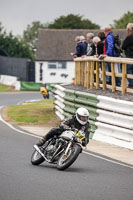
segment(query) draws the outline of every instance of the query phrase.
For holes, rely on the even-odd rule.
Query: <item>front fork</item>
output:
[[[69,143],[65,151],[64,155],[66,155],[66,157],[69,150],[70,146],[71,148],[72,142],[73,141],[69,142]]]
[[[67,156],[69,149],[73,144],[73,141],[70,141],[65,151],[64,155],[66,155]],[[81,153],[83,149],[84,150],[86,148],[81,145],[83,144],[76,142],[78,143],[74,143],[81,147]]]

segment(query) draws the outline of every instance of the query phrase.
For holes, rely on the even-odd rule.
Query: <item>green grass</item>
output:
[[[0,84],[0,92],[11,92],[13,89],[12,90],[11,86],[7,86],[7,85]]]
[[[49,99],[48,100],[44,100],[40,102],[35,103],[34,101],[34,104],[18,105],[8,106],[8,109],[7,114],[10,121],[15,122],[21,124],[30,124],[28,123],[37,124],[42,124],[46,123],[55,118],[56,118],[56,116],[54,112],[54,109],[53,100]]]

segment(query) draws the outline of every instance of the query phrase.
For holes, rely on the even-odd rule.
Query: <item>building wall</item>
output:
[[[66,68],[61,68],[60,66],[60,62],[52,62],[36,61],[35,66],[35,82],[42,83],[71,83],[73,78],[74,78],[75,74],[75,65],[74,61],[72,61],[64,63]],[[57,68],[50,68],[48,67],[52,65],[52,67],[53,67],[55,63],[56,67]]]

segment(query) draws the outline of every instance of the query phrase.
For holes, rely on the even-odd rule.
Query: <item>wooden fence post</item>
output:
[[[76,61],[75,64],[75,84],[80,84],[80,61]]]
[[[80,83],[83,87],[84,83],[84,61],[81,61],[80,64]]]
[[[102,61],[102,74],[103,86],[103,90],[107,89],[106,88],[106,79],[105,66],[105,62]]]
[[[111,63],[111,67],[112,77],[112,91],[113,93],[116,89],[115,75],[114,64],[115,63]]]
[[[90,88],[92,89],[94,86],[94,61],[89,62],[91,63],[90,74]]]
[[[126,77],[127,79],[126,75],[127,77],[126,72],[126,64],[124,62],[122,65],[122,94],[125,94],[126,90]]]
[[[96,63],[96,89],[100,88],[99,87],[99,64],[101,63],[97,62]]]

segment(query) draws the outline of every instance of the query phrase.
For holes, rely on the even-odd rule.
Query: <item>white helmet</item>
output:
[[[89,113],[87,109],[82,107],[81,107],[77,109],[76,113],[76,117],[77,121],[82,125],[85,125],[87,122],[89,117]]]

